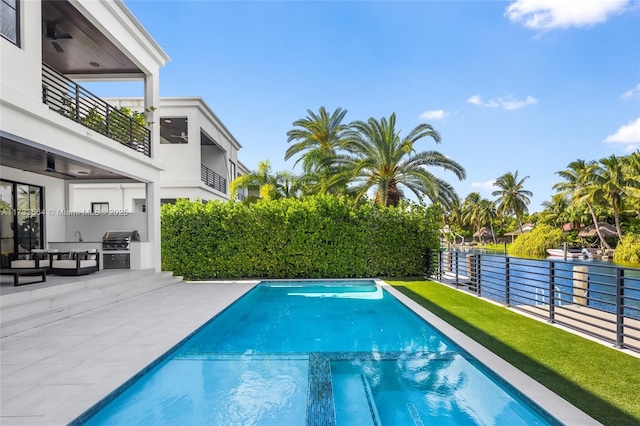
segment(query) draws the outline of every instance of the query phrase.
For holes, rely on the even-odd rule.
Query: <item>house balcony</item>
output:
[[[145,127],[145,113],[137,113],[129,114],[122,109],[114,107],[58,72],[47,64],[42,63],[42,101],[52,110],[57,112],[63,116],[105,136],[133,150],[141,153],[151,158],[151,131]]]
[[[204,165],[201,164],[201,180],[206,185],[216,190],[225,194],[227,193],[227,179],[218,174]]]

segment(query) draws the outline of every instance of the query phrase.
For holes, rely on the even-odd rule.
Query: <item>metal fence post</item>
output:
[[[459,284],[459,252],[456,251],[454,252],[455,256],[455,287],[457,288]]]
[[[480,266],[481,256],[480,254],[476,254],[475,263],[475,273],[477,282],[476,283],[476,292],[479,297],[481,294],[481,268]]]
[[[624,275],[624,270],[621,268],[616,268],[616,341],[615,348],[623,348],[624,346]]]
[[[510,282],[509,257],[505,256],[505,302],[508,307],[510,304],[510,287],[509,289]]]
[[[555,262],[551,261],[549,263],[549,299],[548,297],[549,303],[549,323],[553,323],[555,320]]]

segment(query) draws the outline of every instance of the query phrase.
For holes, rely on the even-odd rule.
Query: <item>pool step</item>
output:
[[[359,372],[353,370],[341,372],[332,371],[331,360],[338,354],[332,353],[309,353],[309,388],[307,408],[307,426],[334,426],[338,425],[381,426],[381,423],[370,386],[367,378]]]
[[[177,283],[182,281],[182,277],[174,277],[171,272],[163,272],[157,273],[151,269],[146,270],[126,271],[101,276],[95,275],[68,278],[59,284],[42,287],[33,284],[33,288],[9,294],[3,294],[0,298],[0,308],[2,312],[2,322],[0,328],[0,337],[4,337],[110,304],[151,291]],[[61,277],[48,278],[47,284],[54,280],[66,279]]]
[[[373,397],[367,378],[363,374],[349,373],[338,373],[332,375],[334,399],[335,400],[336,426],[344,425],[381,426]]]

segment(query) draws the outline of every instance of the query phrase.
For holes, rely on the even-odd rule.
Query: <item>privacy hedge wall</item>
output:
[[[411,205],[397,208],[388,208],[366,205],[353,209],[351,200],[330,196],[315,196],[303,200],[287,199],[263,201],[248,205],[234,202],[191,202],[181,199],[174,205],[163,205],[161,220],[162,244],[162,268],[191,280],[222,278],[335,278],[389,276],[419,276],[425,272],[425,254],[428,248],[438,248],[438,239],[435,208]]]

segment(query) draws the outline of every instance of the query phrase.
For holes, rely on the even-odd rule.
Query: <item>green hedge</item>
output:
[[[536,257],[547,256],[546,249],[556,248],[561,247],[566,240],[565,234],[561,230],[545,224],[539,224],[529,233],[522,234],[509,246],[508,253],[515,256]]]
[[[396,208],[365,205],[353,209],[351,200],[330,196],[315,196],[300,200],[295,199],[263,200],[248,205],[234,202],[191,202],[181,199],[174,205],[163,205],[161,220],[162,244],[162,268],[191,280],[219,278],[325,278],[391,276],[419,276],[425,273],[425,254],[428,248],[437,249],[439,245],[436,221],[438,215],[433,209],[415,205]]]

